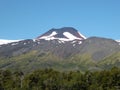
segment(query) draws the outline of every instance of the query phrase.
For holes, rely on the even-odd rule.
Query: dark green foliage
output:
[[[98,71],[92,72],[88,71],[84,73],[82,73],[79,71],[77,71],[61,72],[51,69],[47,69],[37,70],[30,73],[24,75],[24,73],[20,71],[14,72],[12,72],[8,70],[0,70],[0,90],[120,90],[120,69],[116,67],[115,67],[110,70],[104,71]]]

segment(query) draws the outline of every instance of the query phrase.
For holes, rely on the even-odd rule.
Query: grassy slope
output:
[[[116,53],[108,57],[103,60],[99,61],[101,62],[96,62],[93,60],[92,59],[90,54],[77,55],[69,57],[65,59],[62,59],[57,57],[51,53],[50,52],[46,53],[40,53],[34,50],[35,51],[32,51],[28,53],[18,56],[9,58],[1,58],[0,61],[0,68],[4,69],[8,68],[6,69],[19,70],[23,70],[21,71],[28,72],[36,69],[43,68],[53,68],[57,70],[67,71],[70,70],[78,70],[82,71],[91,70],[99,70],[103,68],[105,68],[103,69],[109,68],[115,65],[115,66],[119,66],[120,64],[120,52],[118,53]]]
[[[112,55],[108,57],[107,57],[103,60],[99,62],[99,65],[101,68],[108,69],[115,66],[120,67],[120,52],[116,52],[118,53],[115,53]]]

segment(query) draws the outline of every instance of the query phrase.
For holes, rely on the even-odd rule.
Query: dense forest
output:
[[[79,71],[72,71],[62,72],[51,69],[37,70],[30,73],[25,74],[21,71],[17,71],[13,72],[9,70],[0,70],[0,90],[120,90],[120,69],[116,67],[115,67],[110,70],[96,71],[92,72],[88,71],[84,73],[82,73]]]

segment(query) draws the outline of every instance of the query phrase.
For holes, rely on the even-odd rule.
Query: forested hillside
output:
[[[88,71],[84,73],[79,72],[81,71],[76,71],[62,72],[56,71],[52,69],[37,70],[27,74],[25,74],[21,71],[17,71],[15,72],[7,70],[0,70],[0,90],[120,90],[120,69],[116,67],[115,67],[110,70],[98,71],[92,72]]]

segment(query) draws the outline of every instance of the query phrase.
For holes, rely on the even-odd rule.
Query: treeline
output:
[[[56,71],[52,69],[37,70],[30,73],[24,75],[24,73],[20,71],[14,72],[12,72],[8,70],[0,70],[0,90],[120,90],[120,69],[115,67],[110,70],[98,71],[92,72],[88,71],[84,73],[84,74],[79,71],[62,72]]]

